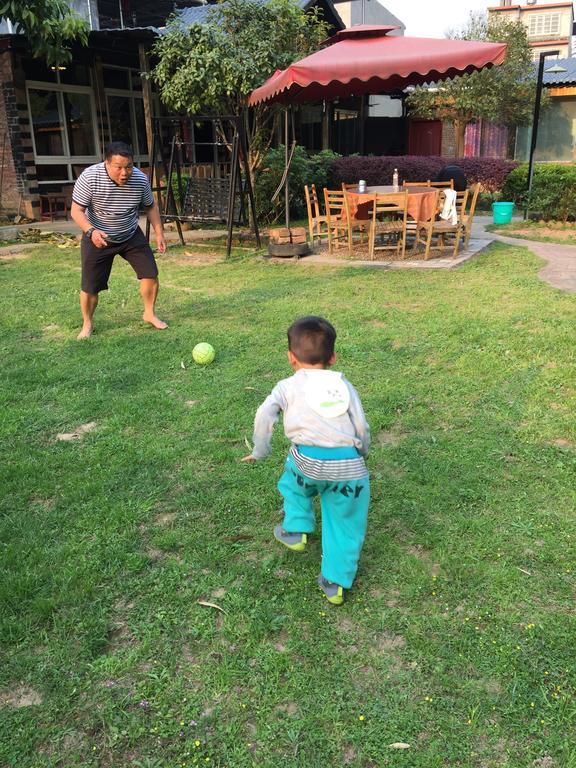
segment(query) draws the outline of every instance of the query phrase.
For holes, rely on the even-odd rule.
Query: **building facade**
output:
[[[542,51],[558,50],[558,58],[567,58],[572,56],[572,39],[574,27],[574,11],[572,2],[541,2],[537,0],[528,0],[523,4],[515,4],[508,0],[500,0],[500,5],[495,7],[489,7],[488,12],[491,16],[522,23],[526,26],[528,39],[533,49],[533,55],[536,60]]]

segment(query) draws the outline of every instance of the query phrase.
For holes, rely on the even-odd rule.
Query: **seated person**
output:
[[[444,166],[439,172],[433,181],[448,181],[453,180],[453,188],[457,191],[463,191],[467,189],[467,179],[461,167],[454,164]]]

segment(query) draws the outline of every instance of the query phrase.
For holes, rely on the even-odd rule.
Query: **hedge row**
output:
[[[479,182],[484,192],[495,192],[501,190],[507,177],[517,165],[515,162],[501,159],[472,157],[468,158],[451,158],[436,156],[428,156],[359,156],[339,157],[332,165],[330,176],[335,187],[339,187],[344,182],[349,184],[364,178],[369,186],[388,185],[392,183],[393,170],[397,167],[400,181],[423,181],[434,178],[442,167],[449,164],[459,165],[463,170],[470,185]]]
[[[564,222],[576,219],[576,167],[572,165],[548,164],[535,166],[533,179],[531,199],[529,209],[531,218],[540,218],[546,220],[559,220]],[[527,199],[527,182],[528,168],[527,164],[523,164],[510,173],[502,190],[502,199],[515,202],[521,210],[525,210]]]

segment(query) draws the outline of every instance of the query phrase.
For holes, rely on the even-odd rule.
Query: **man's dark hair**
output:
[[[298,319],[292,323],[288,330],[288,345],[289,349],[301,363],[312,365],[321,364],[327,365],[334,352],[336,331],[330,322],[319,316],[307,316]]]
[[[113,141],[106,146],[105,153],[105,159],[109,161],[114,155],[119,155],[123,157],[133,159],[134,155],[133,148],[127,143],[120,141]]]

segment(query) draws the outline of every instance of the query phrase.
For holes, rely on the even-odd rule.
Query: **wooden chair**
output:
[[[428,180],[427,184],[429,187],[433,187],[441,189],[454,189],[454,184],[453,179],[446,181],[432,181]]]
[[[468,211],[464,210],[462,214],[462,224],[464,240],[464,248],[467,248],[470,240],[473,220],[476,204],[480,189],[480,183],[477,183],[470,188],[468,198],[469,204]]]
[[[400,193],[382,194],[376,194],[373,205],[371,225],[369,235],[369,258],[373,260],[376,250],[384,250],[393,251],[401,258],[405,257],[407,226],[407,203],[408,193],[405,191]],[[383,244],[376,245],[376,236],[382,238]]]
[[[462,231],[462,217],[468,197],[468,189],[463,192],[457,192],[456,204],[457,220],[455,224],[448,220],[438,219],[434,214],[426,221],[417,221],[413,248],[414,252],[421,242],[425,247],[424,258],[428,260],[433,237],[438,238],[433,248],[441,250],[452,250],[452,256],[457,257]],[[439,189],[437,195],[436,212],[439,213],[442,207],[443,197]],[[453,236],[454,242],[453,246],[447,243],[446,236]]]
[[[321,213],[320,206],[315,186],[313,183],[309,188],[306,184],[304,188],[307,208],[310,240],[313,248],[316,237],[320,242],[323,237],[328,237],[328,217]]]
[[[350,208],[346,190],[332,190],[324,189],[325,207],[327,217],[329,253],[332,253],[333,246],[347,241],[349,254],[352,254],[353,242],[353,231],[358,229],[361,233],[361,238],[363,242],[363,234],[368,231],[370,223],[368,219],[357,219],[350,215]]]
[[[427,180],[420,182],[411,182],[405,181],[403,185],[405,187],[409,187],[424,186],[438,188],[448,188],[453,189],[453,180],[436,182],[436,181]]]

